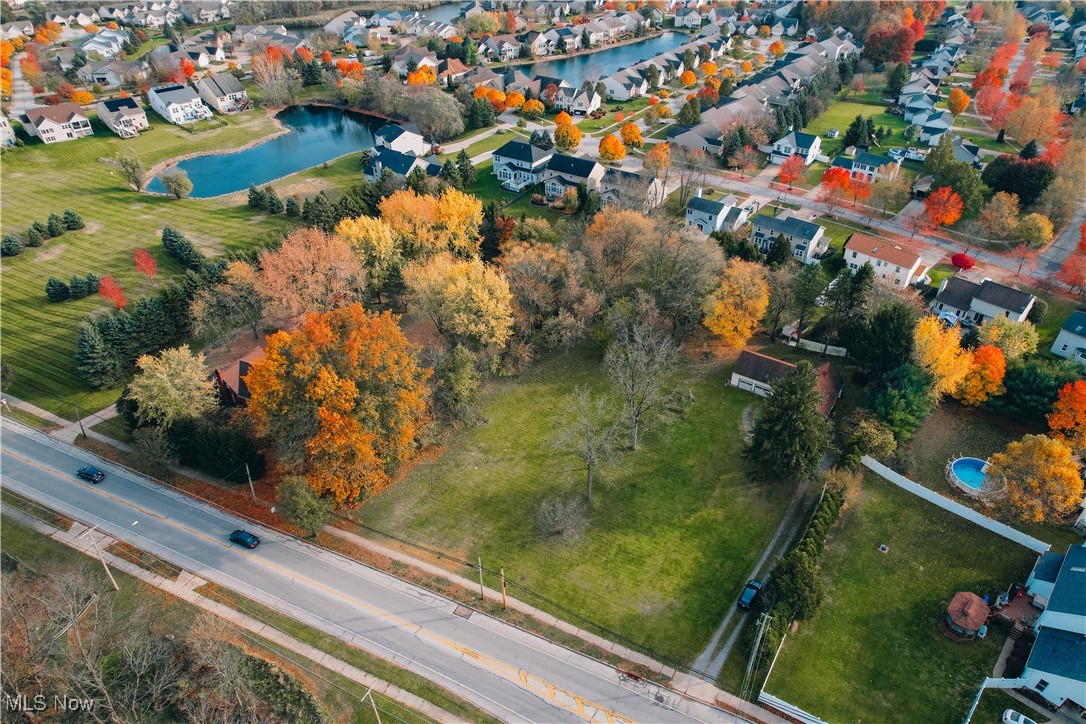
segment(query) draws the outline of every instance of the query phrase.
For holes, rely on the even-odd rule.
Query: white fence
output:
[[[826,344],[803,339],[798,340],[798,348],[837,357],[846,357],[848,349]],[[787,342],[789,346],[797,346],[797,342],[794,339]]]
[[[886,480],[911,493],[949,512],[1039,553],[1043,553],[1051,549],[1050,545],[997,521],[993,520],[974,510],[911,481],[870,457],[864,456],[861,462],[868,468]]]
[[[779,712],[789,718],[808,724],[827,724],[825,721],[785,701],[763,691],[759,693],[758,702],[766,707]]]

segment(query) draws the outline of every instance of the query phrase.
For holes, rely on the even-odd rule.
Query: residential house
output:
[[[230,36],[235,45],[240,45],[252,43],[261,38],[269,34],[278,35],[286,35],[289,33],[284,25],[268,25],[261,24],[257,25],[238,25]]]
[[[915,283],[924,281],[928,267],[919,255],[895,243],[854,232],[844,247],[844,258],[850,270],[855,272],[865,264],[870,264],[878,281],[887,286],[904,289]]]
[[[201,98],[210,106],[219,112],[225,114],[240,113],[251,109],[253,105],[240,81],[233,75],[229,73],[219,73],[212,76],[203,78],[196,83],[197,90]]]
[[[985,165],[980,147],[976,144],[970,142],[955,134],[952,135],[955,161],[968,163],[977,169],[981,169]]]
[[[864,151],[860,151],[853,157],[839,156],[834,159],[831,166],[842,168],[848,171],[852,179],[873,182],[882,178],[894,178],[900,169],[901,160]]]
[[[0,146],[7,147],[14,146],[16,139],[14,131],[7,116],[0,112]]]
[[[1066,707],[1065,712],[1070,716],[1086,707],[1086,595],[1086,547],[1078,544],[1069,546],[1065,555],[1047,551],[1038,559],[1027,583],[1027,590],[1034,595],[1033,604],[1043,608],[1035,626],[1036,637],[1018,684],[1043,698],[1055,709]]]
[[[379,11],[374,13],[368,20],[368,25],[389,28],[417,21],[422,17],[417,11],[409,10],[393,10],[389,11]]]
[[[145,112],[141,105],[132,97],[124,97],[98,101],[96,106],[97,116],[111,130],[122,138],[133,138],[138,136],[140,131],[148,129],[150,126]]]
[[[561,52],[562,41],[564,42],[565,52],[568,53],[580,50],[582,46],[582,31],[575,27],[564,27],[547,32],[548,41],[552,41],[556,52]],[[551,33],[555,33],[552,40]]]
[[[493,153],[493,174],[507,190],[518,192],[528,187],[543,182],[548,162],[555,152],[549,150],[545,151],[524,141],[509,141]]]
[[[251,396],[250,392],[245,382],[246,377],[252,369],[253,365],[266,357],[263,346],[253,348],[242,357],[223,368],[214,370],[209,378],[214,382],[219,394],[221,403],[230,406],[246,406]]]
[[[898,104],[904,104],[908,98],[917,95],[933,95],[938,96],[938,86],[927,78],[914,72],[898,94]]]
[[[152,108],[169,122],[179,125],[194,123],[199,120],[205,120],[213,117],[211,110],[206,106],[198,93],[191,87],[181,84],[165,84],[152,87],[148,92],[148,99]]]
[[[793,250],[793,255],[796,260],[806,264],[818,263],[819,258],[828,248],[828,241],[824,235],[824,228],[816,224],[793,217],[776,217],[765,215],[756,215],[752,221],[752,233],[751,240],[763,253],[767,253],[775,240],[783,233]]]
[[[635,69],[628,69],[619,71],[603,80],[609,99],[624,101],[640,97],[648,93],[648,81]]]
[[[720,229],[723,225],[730,206],[724,202],[702,198],[700,188],[687,204],[685,217],[686,223],[695,226],[706,234],[711,234]]]
[[[207,24],[229,19],[231,15],[230,2],[218,2],[214,0],[198,1],[182,2],[179,7],[182,16],[187,23],[194,24]]]
[[[410,71],[425,67],[434,68],[436,74],[439,63],[436,53],[425,48],[411,44],[407,44],[391,53],[392,64],[391,68],[393,72],[402,77],[406,76]]]
[[[532,30],[522,38],[523,43],[534,57],[543,57],[549,55],[554,49],[553,41],[549,39],[547,33]]]
[[[730,386],[764,397],[773,395],[772,383],[788,375],[795,369],[796,365],[751,350],[743,349],[731,373]],[[815,369],[817,387],[819,394],[818,410],[825,418],[830,416],[836,403],[844,393],[844,380],[828,362]]]
[[[437,67],[437,76],[439,83],[443,86],[448,88],[455,87],[461,84],[471,69],[457,58],[448,58],[440,61]]]
[[[25,113],[23,128],[29,135],[38,137],[46,144],[61,142],[92,135],[93,131],[90,121],[79,105],[73,102],[66,102],[59,105],[29,108]]]
[[[612,167],[606,169],[599,185],[599,192],[602,204],[607,205],[622,202],[629,205],[632,198],[640,198],[644,201],[641,210],[646,213],[664,202],[666,195],[662,180],[655,178],[650,178],[628,171]]]
[[[0,39],[11,40],[20,37],[24,37],[31,38],[34,34],[33,22],[27,20],[16,20],[15,22],[0,24]]]
[[[437,176],[440,172],[441,166],[412,153],[406,153],[385,147],[376,147],[364,155],[362,161],[362,173],[370,181],[378,181],[386,169],[397,176],[406,177],[417,169],[421,169],[427,176]]]
[[[202,50],[185,48],[168,54],[175,60],[179,66],[182,61],[186,60],[192,63],[194,68],[201,69],[207,68],[211,62],[210,56]]]
[[[149,64],[141,60],[131,61],[111,60],[109,61],[90,61],[78,69],[76,74],[79,79],[89,85],[97,84],[104,87],[114,87],[128,83],[137,83],[147,78],[150,71]]]
[[[403,153],[408,153],[418,156],[425,156],[431,152],[431,145],[427,143],[415,124],[404,124],[388,123],[375,133],[375,145],[380,147],[387,148]]]
[[[969,324],[981,324],[995,317],[1005,317],[1017,322],[1026,321],[1037,299],[1033,295],[993,281],[986,277],[979,285],[959,276],[952,276],[943,280],[936,296],[932,303],[932,308],[937,315],[949,321],[959,321]]]
[[[947,111],[935,111],[925,115],[915,117],[914,123],[920,127],[918,134],[918,140],[932,146],[937,145],[942,135],[950,130],[954,121],[953,116]]]
[[[703,17],[700,11],[691,7],[679,8],[675,13],[674,18],[674,23],[676,27],[699,28],[703,22]]]
[[[584,184],[588,190],[598,191],[606,169],[600,164],[592,159],[556,153],[549,158],[542,176],[545,186],[545,192],[548,199],[559,199],[568,189],[576,189],[580,184]]]
[[[330,35],[339,36],[343,36],[345,31],[349,28],[360,24],[365,26],[366,22],[361,16],[352,11],[347,11],[335,17],[325,24],[323,28],[324,32]]]
[[[598,109],[602,104],[602,98],[593,90],[586,90],[574,88],[561,88],[555,98],[556,107],[573,115],[586,115]]]
[[[1051,348],[1052,355],[1066,359],[1070,359],[1080,364],[1086,364],[1086,313],[1075,310],[1064,322]]]
[[[80,45],[80,49],[86,54],[88,58],[96,56],[105,60],[113,59],[122,51],[129,38],[127,32],[119,30],[111,30],[107,29],[89,37]]]
[[[909,123],[915,123],[919,119],[924,119],[936,112],[936,104],[939,99],[936,94],[917,93],[903,98],[902,107],[904,120]]]
[[[489,36],[478,48],[480,56],[490,61],[499,62],[507,62],[518,58],[520,54],[521,42],[512,34]]]
[[[810,165],[821,152],[821,140],[818,135],[795,131],[791,131],[786,135],[774,142],[770,162],[774,164],[781,164],[792,155],[798,155],[802,157],[805,165]]]

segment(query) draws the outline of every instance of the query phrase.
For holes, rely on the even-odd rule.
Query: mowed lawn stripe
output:
[[[81,215],[87,227],[47,241],[43,246],[2,262],[3,314],[0,329],[3,339],[3,357],[15,373],[10,393],[65,417],[74,418],[73,403],[92,411],[113,403],[120,390],[92,391],[83,385],[74,363],[77,326],[86,315],[108,313],[108,307],[97,296],[51,304],[43,293],[46,280],[53,275],[67,283],[73,275],[112,275],[125,290],[130,304],[185,273],[182,267],[164,254],[160,240],[161,229],[169,224],[181,230],[209,257],[273,241],[293,224],[284,217],[261,217],[244,206],[244,193],[221,199],[177,201],[127,190],[116,166],[106,162],[123,149],[133,148],[146,166],[189,153],[237,147],[274,132],[275,124],[263,114],[253,113],[226,119],[227,126],[193,135],[149,115],[154,127],[137,139],[121,140],[96,124],[95,136],[47,146],[36,143],[4,154],[1,231],[24,236],[29,225],[70,208]],[[148,248],[160,264],[155,284],[137,273],[132,262],[133,249]]]

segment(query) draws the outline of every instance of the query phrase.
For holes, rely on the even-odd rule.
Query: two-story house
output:
[[[543,176],[545,184],[545,192],[548,199],[559,199],[568,189],[576,189],[580,184],[584,184],[588,190],[599,191],[601,181],[605,173],[605,168],[597,162],[591,159],[555,153],[547,162]]]
[[[996,317],[1005,317],[1017,322],[1026,321],[1037,299],[1032,295],[985,278],[979,285],[959,276],[952,276],[943,280],[936,296],[932,303],[932,309],[939,316],[950,321],[960,321],[973,324],[981,324]]]
[[[378,146],[364,155],[362,161],[362,173],[369,181],[378,181],[386,170],[400,177],[406,177],[417,169],[421,169],[427,176],[438,176],[442,167],[412,153],[398,151],[390,148]]]
[[[387,148],[403,153],[410,153],[421,157],[431,152],[431,145],[427,143],[415,124],[404,124],[388,123],[375,133],[375,146]]]
[[[603,80],[609,99],[625,101],[645,95],[648,91],[648,81],[635,69],[628,69],[618,71]]]
[[[793,217],[776,217],[764,215],[756,215],[752,221],[752,233],[751,240],[763,253],[767,253],[779,235],[783,234],[792,248],[794,259],[806,264],[818,263],[818,257],[828,249],[828,242],[824,235],[824,228],[816,224]]]
[[[575,88],[560,88],[555,98],[555,106],[560,110],[565,111],[573,115],[586,115],[598,109],[602,103],[600,96],[593,90],[587,90]]]
[[[522,45],[513,34],[490,36],[479,47],[480,55],[491,61],[506,62],[516,59],[520,54]]]
[[[1052,355],[1066,359],[1070,359],[1079,364],[1086,364],[1086,313],[1075,310],[1064,322],[1051,348]]]
[[[29,108],[24,115],[23,129],[30,135],[38,137],[46,144],[61,142],[92,135],[93,131],[90,121],[77,103],[67,102],[59,105]]]
[[[774,164],[781,164],[792,155],[797,155],[803,158],[805,165],[810,165],[821,152],[821,138],[817,135],[794,131],[788,133],[773,144],[773,150],[769,161]]]
[[[879,282],[891,287],[903,289],[914,283],[923,281],[928,267],[919,255],[894,243],[855,232],[846,244],[844,250],[844,258],[850,270],[855,272],[865,264],[870,264]]]
[[[76,76],[86,84],[97,84],[103,87],[114,87],[127,83],[137,83],[147,78],[151,69],[145,61],[139,60],[131,61],[111,60],[109,61],[90,61],[78,69]]]
[[[177,125],[182,125],[212,118],[213,114],[194,89],[186,85],[174,83],[155,86],[148,91],[148,98],[152,109],[168,121]]]
[[[89,37],[80,45],[80,49],[89,57],[97,57],[104,60],[114,59],[129,40],[127,32],[120,30],[111,30],[107,29]]]
[[[524,141],[509,141],[493,153],[493,173],[507,190],[517,192],[543,181],[548,161],[555,153],[551,150],[543,150]]]
[[[98,101],[96,109],[99,118],[108,128],[122,138],[133,138],[139,135],[139,131],[149,129],[149,125],[146,113],[140,104],[132,97],[125,97]]]
[[[686,223],[698,227],[704,234],[711,234],[722,227],[730,206],[720,201],[711,200],[701,197],[700,190],[687,202],[685,218]]]
[[[16,138],[12,127],[9,120],[6,115],[0,113],[0,146],[6,147],[10,147],[15,145]]]
[[[691,7],[684,7],[679,9],[675,12],[674,19],[675,27],[698,28],[702,25],[703,17],[700,11]]]
[[[243,112],[252,108],[252,103],[240,81],[230,73],[221,73],[208,77],[202,78],[196,85],[200,97],[209,105],[220,113],[230,114]]]
[[[870,182],[883,178],[894,178],[900,169],[901,159],[860,151],[853,157],[839,156],[834,159],[832,166],[842,168],[848,171],[852,179]]]
[[[600,200],[603,205],[620,203],[629,204],[630,200],[636,196],[642,201],[641,211],[647,213],[664,202],[666,198],[664,186],[660,179],[643,176],[614,167],[606,169],[599,185]]]

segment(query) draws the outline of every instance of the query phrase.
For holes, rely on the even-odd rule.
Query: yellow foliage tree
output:
[[[622,142],[614,134],[607,134],[601,140],[599,144],[599,156],[602,161],[618,161],[625,157],[626,153],[626,149]]]
[[[686,70],[680,75],[679,79],[682,85],[689,87],[695,85],[697,81],[696,74],[691,70]]]
[[[708,77],[715,76],[719,69],[717,65],[712,62],[708,61],[700,64],[700,70],[704,76]]]
[[[515,110],[520,108],[526,101],[525,96],[521,93],[516,91],[507,92],[505,99],[505,104],[507,107]]]
[[[769,301],[769,291],[764,265],[733,258],[729,260],[724,270],[719,288],[710,295],[705,306],[705,326],[724,341],[728,346],[738,349],[744,347],[757,328],[767,310]]]
[[[345,219],[336,226],[336,234],[349,243],[362,262],[367,271],[367,278],[371,288],[380,291],[388,282],[394,271],[402,261],[402,251],[395,241],[391,228],[381,219],[365,216],[361,216],[355,219]]]
[[[1066,444],[1043,435],[1026,435],[1019,441],[1011,442],[1005,451],[992,456],[986,475],[1002,495],[1001,502],[1008,512],[1024,522],[1060,522],[1083,499],[1083,484],[1071,450]]]
[[[747,60],[743,60],[740,66],[742,73],[749,73],[752,71],[753,67],[752,63]]]
[[[81,106],[85,106],[94,103],[95,99],[93,94],[87,91],[76,91],[71,97],[71,101]]]
[[[543,103],[535,98],[527,101],[520,108],[521,114],[530,118],[539,118],[545,113],[545,107]]]
[[[436,81],[436,70],[431,66],[422,66],[416,70],[408,73],[406,81],[409,85],[433,85]]]
[[[926,371],[933,379],[932,394],[937,400],[946,394],[953,392],[959,388],[972,366],[972,354],[961,347],[960,330],[956,327],[946,328],[940,320],[932,315],[927,315],[919,321],[914,332],[914,356],[916,363]]]
[[[567,150],[577,147],[581,142],[583,135],[579,128],[572,124],[564,124],[557,127],[554,134],[554,141],[556,146],[563,150]]]
[[[989,320],[978,329],[978,343],[982,345],[991,345],[999,348],[1008,360],[1016,359],[1025,354],[1036,352],[1038,344],[1038,335],[1033,324],[1028,321],[1016,322],[1005,317],[996,317]]]
[[[554,121],[557,126],[572,124],[572,118],[570,114],[565,111],[560,111],[555,117]]]
[[[382,220],[387,223],[405,259],[412,259],[444,251],[451,251],[461,256],[471,256],[478,252],[480,240],[478,232],[482,217],[482,203],[478,198],[447,186],[440,197],[420,195],[409,189],[397,191],[382,201],[379,208]]]
[[[1006,370],[1006,361],[1001,349],[990,345],[982,345],[975,350],[972,357],[972,367],[954,394],[955,398],[969,406],[979,406],[991,397],[1001,395],[1004,388],[1002,384]]]
[[[631,122],[622,126],[620,133],[623,144],[628,147],[640,148],[643,144],[641,133],[639,128],[635,123]]]

